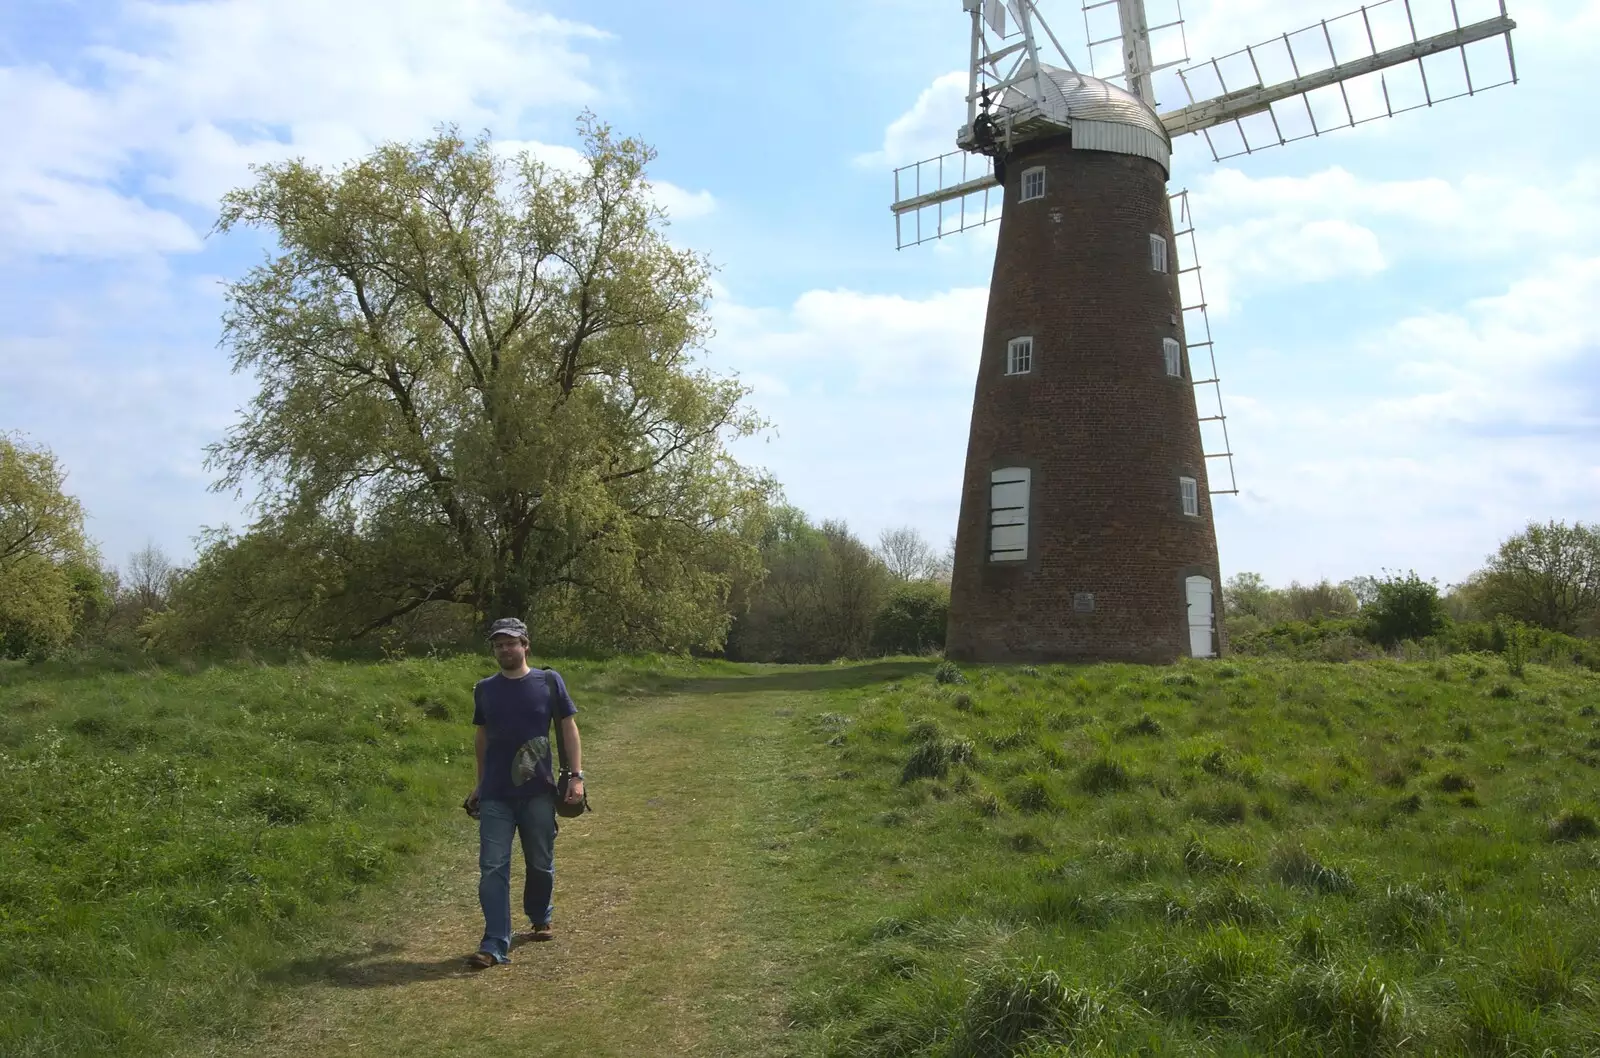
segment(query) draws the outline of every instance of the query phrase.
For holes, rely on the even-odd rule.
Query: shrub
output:
[[[935,682],[939,684],[964,684],[968,682],[966,677],[952,661],[944,660],[936,667],[933,675]]]
[[[1366,635],[1370,640],[1391,649],[1404,640],[1421,641],[1442,631],[1448,623],[1436,584],[1421,579],[1412,570],[1404,577],[1389,575],[1375,583],[1376,599],[1363,613]]]
[[[876,651],[885,654],[923,654],[941,649],[944,645],[949,604],[949,586],[933,581],[912,581],[895,585],[873,619],[873,644]]]
[[[1519,623],[1513,623],[1504,634],[1506,643],[1504,654],[1509,675],[1524,679],[1527,659],[1527,637],[1523,626]]]

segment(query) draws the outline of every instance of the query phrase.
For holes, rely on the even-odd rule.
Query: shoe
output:
[[[531,930],[518,933],[515,939],[522,942],[547,942],[553,940],[553,928],[551,923],[535,924]]]

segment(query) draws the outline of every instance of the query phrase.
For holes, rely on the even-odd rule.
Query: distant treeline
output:
[[[1506,654],[1517,668],[1524,660],[1569,661],[1600,670],[1600,527],[1553,521],[1533,524],[1504,541],[1481,569],[1444,591],[1413,573],[1358,577],[1335,584],[1327,580],[1272,589],[1258,573],[1238,573],[1225,582],[1223,593],[1230,650],[1249,654],[1281,654],[1329,660],[1349,660],[1386,651],[1415,654],[1487,651]]]

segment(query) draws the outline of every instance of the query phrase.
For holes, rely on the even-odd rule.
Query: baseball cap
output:
[[[528,634],[526,625],[522,620],[514,618],[502,618],[493,622],[488,631],[488,637],[491,641],[495,636],[506,635],[527,638]]]

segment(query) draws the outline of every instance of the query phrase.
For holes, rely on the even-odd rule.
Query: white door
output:
[[[1189,632],[1192,656],[1199,658],[1215,657],[1213,628],[1212,581],[1204,576],[1190,576],[1185,580],[1186,590]]]

